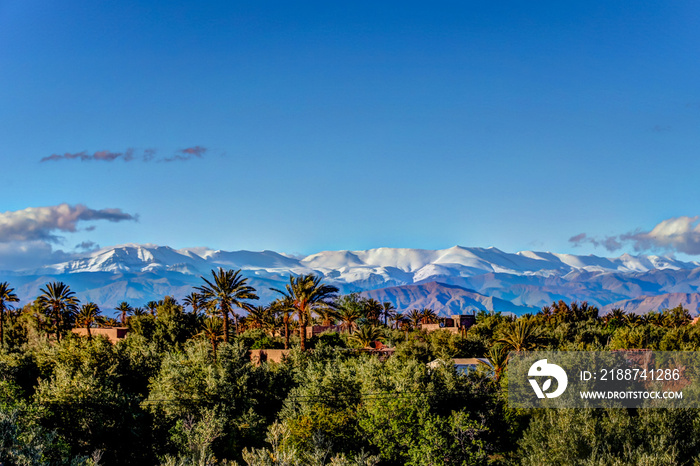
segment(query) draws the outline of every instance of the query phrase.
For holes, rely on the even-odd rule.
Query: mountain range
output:
[[[0,271],[0,281],[9,281],[24,303],[33,299],[48,281],[62,281],[70,285],[82,301],[94,301],[106,310],[125,300],[136,306],[170,295],[181,298],[203,283],[201,276],[210,276],[211,270],[219,268],[242,270],[265,304],[279,295],[269,289],[283,287],[291,275],[311,273],[321,275],[324,281],[338,286],[342,293],[358,292],[381,301],[390,301],[400,310],[429,307],[444,315],[480,310],[511,312],[515,314],[534,312],[554,301],[588,301],[606,312],[615,307],[636,313],[683,304],[696,316],[700,299],[700,262],[685,262],[662,256],[625,254],[615,258],[527,251],[508,253],[495,248],[473,248],[457,246],[440,250],[381,248],[359,251],[325,251],[307,256],[295,256],[269,251],[227,251],[198,248],[177,249],[149,244],[125,244],[79,254],[69,261],[48,264],[32,269]]]

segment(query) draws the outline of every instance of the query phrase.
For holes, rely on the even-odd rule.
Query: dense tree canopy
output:
[[[69,332],[72,325],[94,329],[111,323],[91,302],[80,307],[68,284],[48,283],[37,299],[15,310],[5,306],[5,345],[0,351],[0,464],[93,465],[159,464],[164,465],[354,465],[621,464],[696,464],[700,459],[700,416],[697,410],[516,410],[508,407],[506,366],[511,349],[602,350],[637,348],[692,351],[700,350],[700,329],[690,323],[688,311],[680,307],[634,317],[619,310],[603,317],[589,304],[556,302],[534,315],[516,318],[498,313],[478,312],[475,325],[462,333],[421,331],[421,325],[440,318],[433,313],[415,309],[413,326],[403,322],[390,306],[362,299],[357,295],[336,296],[337,290],[313,276],[292,277],[281,298],[269,306],[252,307],[246,302],[257,294],[236,271],[218,271],[200,290],[213,306],[207,307],[193,294],[185,303],[191,312],[171,296],[144,305],[152,312],[135,313],[124,319],[129,335],[115,344],[94,333],[83,338]],[[248,351],[254,348],[279,348],[292,347],[282,363],[251,364]],[[240,324],[240,332],[225,340],[223,307],[229,315],[235,306],[252,311]],[[308,339],[302,329],[316,318],[318,323],[339,323],[345,331],[316,335]],[[451,358],[482,357],[489,362],[468,374],[457,372]],[[379,357],[370,347],[378,340],[396,349],[392,357]],[[11,286],[5,283],[5,303],[16,303]],[[207,316],[194,308],[200,305],[216,314]]]

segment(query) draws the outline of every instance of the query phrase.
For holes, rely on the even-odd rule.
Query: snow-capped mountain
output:
[[[517,275],[563,275],[575,270],[584,270],[590,272],[647,272],[653,270],[688,270],[700,267],[699,262],[683,262],[660,256],[633,256],[625,254],[617,258],[607,258],[590,255],[584,256],[526,251],[515,253],[507,253],[495,248],[469,248],[458,246],[441,250],[382,248],[359,251],[324,251],[304,257],[294,257],[271,251],[235,251],[231,252],[201,248],[188,248],[176,250],[166,246],[130,244],[98,249],[74,260],[45,266],[25,273],[46,273],[55,274],[85,272],[141,272],[161,270],[175,270],[195,274],[220,266],[253,270],[339,271],[350,282],[355,281],[353,273],[363,277],[370,273],[377,273],[398,271],[403,279],[405,274],[426,278],[447,273],[452,275],[471,276],[486,273],[503,273]]]
[[[264,302],[276,297],[268,288],[283,285],[291,274],[315,273],[339,287],[342,292],[365,292],[382,288],[406,295],[405,286],[438,282],[446,286],[431,288],[430,303],[448,302],[451,313],[472,292],[492,299],[483,309],[514,306],[515,310],[534,310],[555,300],[586,300],[601,307],[628,300],[670,293],[697,293],[700,289],[700,263],[679,261],[668,257],[625,254],[616,258],[527,251],[508,253],[495,248],[470,248],[458,246],[440,250],[381,248],[359,251],[324,251],[304,257],[297,257],[270,251],[224,251],[205,248],[174,249],[166,246],[127,244],[101,249],[80,255],[69,261],[45,265],[37,269],[0,273],[0,280],[12,281],[25,299],[32,299],[46,281],[60,280],[69,284],[81,297],[111,306],[125,299],[137,304],[169,294],[181,297],[203,282],[200,277],[219,267],[242,270],[258,290]],[[380,293],[383,298],[405,307],[406,303],[389,291]],[[487,302],[481,298],[472,302]]]

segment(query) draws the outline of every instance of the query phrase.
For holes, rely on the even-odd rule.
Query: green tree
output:
[[[35,400],[40,409],[42,424],[48,428],[55,429],[70,449],[70,456],[88,455],[97,450],[104,451],[106,464],[141,464],[148,463],[147,454],[149,441],[145,423],[136,399],[122,390],[113,378],[104,373],[82,367],[73,369],[64,364],[58,364],[50,379],[40,380],[36,389]]]
[[[489,433],[484,425],[472,419],[466,411],[453,411],[449,416],[445,417],[432,414],[424,415],[421,420],[417,439],[411,446],[408,452],[410,459],[406,464],[410,466],[448,466],[471,465],[488,465],[489,446],[485,440]]]
[[[697,415],[693,409],[641,409],[637,410],[615,409],[545,409],[536,410],[527,430],[521,438],[517,452],[522,465],[562,464],[581,465],[693,465],[700,454]]]
[[[335,303],[335,307],[337,308],[337,315],[345,332],[351,333],[357,326],[356,322],[365,315],[365,302],[358,293],[352,293],[338,298]]]
[[[225,433],[224,437],[212,445],[212,451],[217,458],[237,456],[244,446],[259,443],[263,439],[267,416],[272,417],[271,410],[278,411],[287,391],[271,381],[265,368],[258,368],[250,364],[245,347],[235,342],[219,347],[215,364],[208,348],[209,343],[199,340],[189,340],[182,350],[166,353],[157,375],[151,378],[148,398],[145,405],[154,416],[154,429],[158,435],[170,435],[178,422],[190,419],[196,421],[206,418],[206,413],[213,410]],[[165,404],[158,400],[169,400]]]
[[[61,332],[65,330],[70,324],[79,305],[79,300],[75,297],[75,293],[70,290],[69,286],[62,282],[53,282],[46,285],[45,288],[40,289],[41,295],[37,298],[38,302],[46,311],[50,315],[55,327],[56,337],[57,341],[60,341]]]
[[[543,307],[540,313],[545,316],[548,321],[552,319],[559,323],[566,322],[579,321],[593,319],[597,319],[599,312],[598,308],[590,305],[586,302],[579,303],[575,301],[569,304],[562,300],[557,302],[553,302],[551,306],[547,306]]]
[[[369,324],[363,326],[357,331],[348,338],[349,340],[354,342],[358,344],[363,348],[368,348],[373,341],[378,341],[384,340],[384,332],[382,328],[374,325]]]
[[[215,316],[204,319],[202,326],[202,331],[197,335],[202,335],[210,341],[212,348],[214,363],[217,359],[217,350],[218,342],[223,339],[223,329],[222,320],[218,317]]]
[[[436,323],[438,319],[437,313],[433,310],[428,308],[425,308],[420,311],[421,317],[421,323],[427,324]]]
[[[532,319],[525,318],[521,318],[516,321],[507,323],[505,328],[503,329],[501,338],[497,341],[504,343],[506,347],[513,351],[526,351],[536,349],[542,342],[541,332]]]
[[[156,310],[158,306],[158,303],[159,302],[151,300],[153,301],[149,301],[146,305],[146,309],[154,316],[156,315]]]
[[[329,326],[335,323],[338,318],[338,314],[337,310],[331,307],[323,307],[318,309],[317,307],[316,312],[321,320],[321,325],[325,326]]]
[[[288,296],[273,301],[270,305],[270,308],[275,315],[279,315],[281,319],[281,323],[284,330],[285,341],[284,344],[284,349],[289,349],[290,331],[290,321],[292,313],[294,313],[296,309],[292,298]]]
[[[12,309],[12,307],[9,303],[15,302],[19,302],[19,298],[17,296],[14,292],[14,288],[11,288],[8,282],[2,282],[0,285],[0,348],[4,347],[4,319],[6,310]]]
[[[613,321],[617,321],[618,325],[624,323],[626,320],[626,315],[623,310],[619,308],[615,308],[609,313],[604,316],[603,319],[604,322],[609,325]]]
[[[423,318],[423,314],[420,310],[416,309],[411,309],[406,317],[410,323],[412,328],[417,329],[419,326]]]
[[[90,329],[93,324],[96,323],[97,319],[100,314],[100,309],[94,302],[89,302],[83,305],[82,305],[76,317],[76,324],[80,326],[84,326],[87,331],[88,339],[91,339],[91,331]]]
[[[393,327],[398,330],[400,328],[405,324],[408,324],[408,318],[404,313],[396,311],[392,318],[393,323],[394,321]]]
[[[380,318],[382,314],[383,309],[383,305],[372,297],[364,301],[364,314],[367,319],[372,323],[376,325],[380,323]]]
[[[119,322],[115,319],[111,317],[101,316],[99,316],[97,320],[98,326],[102,328],[114,328],[119,326]]]
[[[220,267],[218,273],[212,269],[213,282],[201,277],[207,285],[195,288],[201,293],[203,301],[218,307],[220,313],[223,320],[224,343],[229,341],[229,317],[233,312],[233,307],[245,309],[249,311],[252,307],[246,300],[256,300],[260,298],[255,294],[255,289],[247,284],[247,279],[241,275],[241,270],[236,271],[230,270],[225,271]]]
[[[286,286],[284,291],[272,288],[272,290],[281,294],[286,298],[291,299],[291,303],[295,310],[298,317],[299,325],[300,347],[302,352],[306,350],[306,327],[311,317],[311,313],[321,309],[331,308],[335,307],[332,301],[335,298],[339,288],[321,283],[321,277],[311,274],[294,277],[290,276],[289,282]]]
[[[495,381],[499,382],[506,369],[508,363],[509,353],[508,349],[505,345],[497,344],[491,347],[486,355],[486,359],[488,360],[488,364],[480,360],[479,363],[487,367],[488,369],[493,371]]]
[[[248,316],[246,318],[246,327],[250,329],[262,329],[266,332],[274,332],[274,314],[272,308],[268,306],[256,306],[250,308]]]
[[[638,326],[642,324],[642,319],[640,315],[632,313],[628,314],[627,314],[625,319],[627,324],[628,325],[633,328]]]
[[[28,414],[26,408],[18,406],[8,407],[0,406],[0,464],[15,465],[37,465],[50,464],[52,450],[56,442],[56,434],[43,429],[34,422]]]
[[[384,318],[384,326],[388,325],[388,320],[392,319],[395,315],[396,313],[396,309],[392,303],[390,302],[383,302],[382,305],[382,309],[381,313]]]
[[[356,358],[344,359],[340,353],[327,352],[325,357],[319,357],[316,351],[309,359],[308,363],[299,367],[295,376],[299,383],[291,389],[279,416],[280,420],[289,431],[286,447],[306,451],[313,450],[319,437],[324,439],[328,450],[334,449],[347,452],[359,449],[360,438],[356,435],[358,407],[361,403],[361,380],[357,371],[362,362]]]
[[[689,324],[693,320],[688,310],[681,305],[679,305],[674,308],[661,311],[665,317],[666,326],[667,325],[671,327],[676,328]]]
[[[186,296],[183,300],[184,304],[191,307],[192,313],[196,315],[199,314],[199,311],[202,306],[202,296],[198,293],[192,292]]]
[[[114,309],[119,312],[120,319],[121,325],[126,325],[127,317],[133,313],[133,309],[131,305],[130,305],[125,301],[123,301]]]

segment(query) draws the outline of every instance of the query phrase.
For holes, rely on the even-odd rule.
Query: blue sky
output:
[[[454,2],[193,2],[102,2],[7,0],[0,2],[0,150],[4,167],[0,193],[0,268],[88,242],[106,246],[128,242],[305,253],[328,249],[363,249],[380,246],[438,248],[455,245],[495,247],[511,252],[528,249],[615,256],[625,252],[661,252],[688,257],[700,253],[698,159],[700,115],[699,6],[696,2]]]

